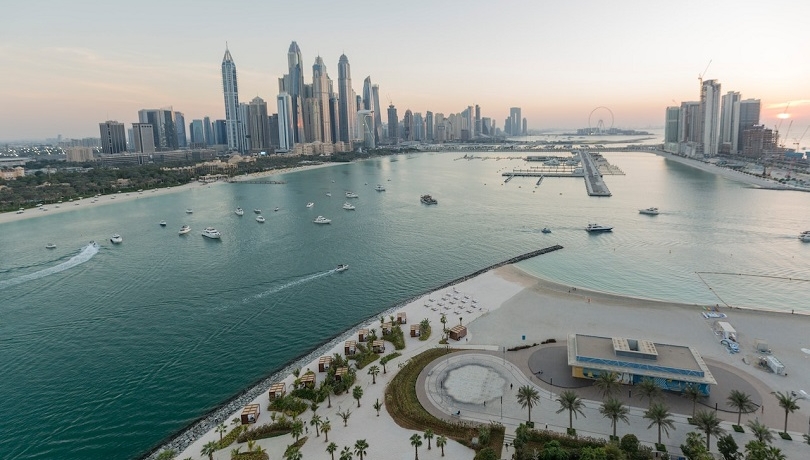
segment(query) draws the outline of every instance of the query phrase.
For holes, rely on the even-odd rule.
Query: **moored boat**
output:
[[[256,217],[256,221],[260,223],[263,223],[267,220],[262,216],[260,215]]]
[[[657,207],[649,207],[651,208],[640,209],[639,212],[640,214],[651,215],[658,215],[659,211]]]
[[[434,205],[438,203],[436,199],[435,199],[429,195],[423,195],[420,197],[420,201],[424,204],[430,205]]]
[[[594,233],[611,232],[613,227],[609,227],[593,223],[591,223],[584,229],[590,233]]]
[[[190,208],[187,208],[185,212],[188,214],[192,214],[193,212],[194,211]]]
[[[115,244],[119,244],[122,243],[123,239],[122,238],[119,234],[113,234],[110,239],[111,243]]]
[[[214,239],[219,239],[221,238],[221,234],[219,231],[212,227],[206,227],[202,233],[202,236],[207,238]]]
[[[345,194],[346,198],[357,198],[359,197],[356,193],[349,191],[348,190]]]
[[[317,224],[330,224],[331,222],[331,220],[322,216],[318,216],[313,222]]]
[[[164,220],[165,221],[160,221],[159,224],[161,227],[165,227],[167,226],[167,222]]]
[[[235,211],[234,211],[236,215],[240,216],[244,215],[244,211],[241,207],[237,207]]]
[[[311,208],[314,207],[314,203],[312,202],[308,202],[306,206],[307,208]]]
[[[56,247],[57,246],[53,243],[48,243],[45,247],[48,249],[55,249]]]
[[[180,228],[179,233],[179,235],[183,235],[189,233],[191,230],[190,226],[186,225],[184,225]]]
[[[379,192],[384,191],[385,191],[385,187],[380,184],[378,184],[375,188],[375,190]]]
[[[354,205],[350,204],[352,203],[345,202],[342,207],[345,210],[354,210],[356,209]]]
[[[540,231],[545,234],[551,233],[551,231],[548,227],[545,227]]]

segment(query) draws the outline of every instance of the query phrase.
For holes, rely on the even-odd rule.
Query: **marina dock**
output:
[[[579,151],[580,165],[575,166],[564,164],[554,165],[532,166],[527,169],[515,169],[510,172],[505,172],[501,175],[507,179],[503,183],[507,183],[515,177],[538,177],[536,186],[539,186],[545,177],[571,177],[584,178],[588,196],[607,197],[612,195],[602,177],[604,170],[609,174],[624,174],[619,168],[609,164],[598,154],[598,161],[588,151]],[[558,157],[530,157],[530,161],[542,161]]]

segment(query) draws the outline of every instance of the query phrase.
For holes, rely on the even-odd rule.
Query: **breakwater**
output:
[[[268,390],[272,384],[287,377],[297,368],[301,368],[337,345],[354,336],[356,329],[381,315],[386,316],[393,313],[400,308],[427,294],[456,285],[487,272],[505,265],[512,264],[554,251],[562,249],[562,245],[554,245],[519,255],[486,267],[410,297],[393,305],[349,328],[329,338],[312,351],[301,354],[284,364],[281,369],[256,382],[243,391],[213,409],[185,428],[174,434],[167,437],[146,453],[137,457],[142,460],[154,460],[163,450],[173,450],[180,453],[195,441],[221,423],[229,426],[230,416],[238,410],[251,402]]]

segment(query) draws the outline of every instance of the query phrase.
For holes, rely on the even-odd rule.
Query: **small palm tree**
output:
[[[342,460],[352,460],[352,453],[349,447],[345,446],[341,451],[339,459]]]
[[[661,403],[652,403],[644,414],[643,418],[650,420],[651,423],[649,424],[648,429],[657,424],[658,432],[658,444],[662,444],[662,439],[661,435],[662,429],[669,438],[669,429],[676,429],[670,412],[668,407]]]
[[[249,452],[251,452],[255,449],[256,443],[256,441],[251,439],[252,440],[248,440],[247,444],[247,448]]]
[[[444,332],[446,332],[447,328],[446,329],[447,318],[445,314],[443,312],[441,315],[440,322],[442,323],[443,331]]]
[[[223,436],[224,433],[227,432],[227,428],[225,424],[224,423],[220,423],[216,428],[215,431],[219,433],[220,437],[220,441],[222,440]]]
[[[379,418],[379,414],[382,407],[382,403],[381,403],[378,398],[373,406],[373,408],[377,411],[377,415]]]
[[[304,431],[304,423],[300,420],[296,419],[293,423],[291,429],[291,433],[297,442]]]
[[[354,446],[354,453],[358,455],[360,458],[360,460],[363,460],[365,454],[369,446],[369,444],[363,439],[359,440],[357,440]]]
[[[235,417],[231,420],[231,424],[235,426],[240,424],[241,423],[241,419],[239,417]]]
[[[698,386],[694,384],[688,384],[682,389],[682,394],[693,403],[693,407],[692,416],[695,416],[696,409],[696,405],[698,400],[704,397],[704,395]]]
[[[418,447],[419,447],[423,444],[421,438],[419,434],[413,434],[410,438],[411,445],[415,447],[415,460],[418,460]]]
[[[360,399],[362,398],[363,394],[363,389],[362,387],[358,385],[353,388],[353,393],[352,391],[353,398],[357,400],[357,406],[359,409],[360,405]]]
[[[737,425],[740,425],[742,411],[747,413],[755,410],[756,406],[749,395],[739,390],[731,390],[731,391],[727,398],[727,401],[730,406],[738,409],[738,418]]]
[[[215,441],[211,441],[207,443],[206,443],[201,450],[201,454],[203,455],[207,455],[209,459],[209,460],[213,460],[213,453],[216,452],[216,451],[218,447],[218,443]]]
[[[434,434],[432,430],[428,429],[423,433],[423,438],[428,441],[427,442],[428,446],[428,450],[431,450],[431,441],[434,436]]]
[[[310,421],[310,426],[314,426],[316,431],[316,437],[319,437],[319,429],[321,425],[322,421],[320,416],[316,414],[315,413]]]
[[[303,456],[298,447],[294,447],[289,449],[284,453],[283,458],[286,460],[302,460]]]
[[[241,446],[238,446],[230,451],[231,454],[231,458],[235,458],[239,456],[241,448]]]
[[[331,429],[331,423],[328,418],[321,422],[321,432],[323,432],[325,436],[325,442],[328,442],[328,433]]]
[[[371,365],[368,371],[368,375],[371,375],[373,379],[373,384],[376,384],[376,377],[380,372],[380,367],[376,365]]]
[[[533,387],[529,385],[526,385],[519,388],[517,395],[517,400],[523,409],[528,407],[528,422],[531,422],[531,408],[539,404],[540,397],[538,391]]]
[[[444,436],[438,436],[436,440],[436,446],[440,448],[442,452],[441,456],[444,457],[444,448],[447,443],[447,438]]]
[[[796,398],[788,393],[776,392],[771,392],[777,399],[779,406],[783,408],[785,412],[785,417],[784,428],[783,432],[786,433],[787,429],[788,418],[789,414],[799,409]]]
[[[324,393],[325,393],[328,400],[328,404],[327,408],[331,408],[332,407],[331,402],[331,398],[332,386],[328,384],[324,384],[321,388]]]
[[[619,391],[620,385],[618,374],[614,372],[601,372],[594,382],[594,386],[597,388],[604,398],[609,398]]]
[[[556,401],[560,404],[560,408],[555,412],[560,413],[564,411],[569,411],[569,428],[573,430],[572,422],[573,418],[577,413],[582,415],[585,417],[583,410],[584,404],[581,398],[572,390],[564,390],[558,397]]]
[[[350,412],[348,409],[342,412],[338,412],[337,415],[341,417],[344,422],[344,427],[348,426],[347,425],[347,422],[351,414],[351,410]]]
[[[629,424],[629,420],[627,416],[630,411],[623,404],[622,402],[614,398],[610,397],[602,405],[599,410],[600,412],[605,418],[610,418],[613,430],[613,437],[616,438],[617,422],[621,420]]]
[[[644,397],[648,399],[648,408],[652,405],[653,401],[661,397],[662,393],[662,389],[657,385],[653,379],[649,378],[645,378],[636,386],[636,390],[639,394],[639,398],[643,401]]]
[[[760,442],[765,443],[771,443],[774,438],[773,434],[767,426],[763,424],[756,417],[754,421],[748,420],[747,425],[751,431],[752,435]]]
[[[725,432],[720,426],[720,421],[715,412],[710,410],[706,411],[702,410],[697,412],[693,418],[693,422],[696,427],[704,432],[706,436],[706,446],[707,450],[711,451],[711,435],[719,436]]]
[[[331,460],[334,460],[334,452],[337,450],[338,446],[333,442],[331,443],[329,443],[326,449],[327,452],[330,453],[331,457]]]

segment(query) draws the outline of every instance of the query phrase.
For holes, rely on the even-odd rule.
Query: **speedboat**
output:
[[[122,238],[119,234],[113,234],[110,239],[111,243],[115,244],[119,244],[122,243],[123,239]]]
[[[236,215],[241,216],[245,215],[244,214],[244,210],[240,207],[237,207],[235,211],[234,211]]]
[[[356,193],[349,191],[348,190],[345,194],[346,198],[357,198],[359,197]]]
[[[256,214],[261,214],[261,209],[255,209],[252,211]]]
[[[263,223],[267,220],[262,216],[260,215],[256,217],[256,221],[260,223]]]
[[[48,243],[45,247],[48,249],[55,249],[56,247],[57,246],[53,243]]]
[[[193,212],[194,211],[190,208],[187,208],[185,212],[188,214],[192,214]]]
[[[609,227],[593,223],[590,223],[585,229],[588,233],[592,233],[611,232],[613,227]]]
[[[651,208],[640,209],[639,212],[640,214],[653,215],[658,215],[659,211],[657,207],[649,207]]]
[[[548,227],[545,227],[540,231],[545,234],[551,233],[551,231]]]
[[[339,264],[336,269],[337,272],[342,272],[348,270],[349,266],[346,264]]]
[[[318,216],[313,222],[317,224],[330,224],[331,222],[331,220],[322,216]]]
[[[179,235],[184,235],[190,232],[191,230],[190,226],[186,225],[184,225],[180,228],[179,233]]]
[[[375,188],[375,190],[379,192],[384,191],[385,191],[385,187],[384,187],[380,184],[378,184]]]
[[[312,202],[308,202],[306,206],[308,208],[312,208],[314,205],[314,203]]]
[[[212,239],[219,239],[221,238],[221,234],[219,231],[212,227],[206,227],[202,233],[202,236]]]
[[[437,200],[433,198],[429,195],[423,195],[420,197],[420,201],[424,204],[430,205],[434,205],[437,204]]]
[[[161,227],[165,227],[167,226],[167,222],[164,220],[165,221],[160,221],[159,224]]]
[[[802,242],[810,242],[810,234],[805,234],[799,237]]]
[[[343,209],[348,210],[355,210],[355,206],[347,202],[345,202],[342,207]]]
[[[330,197],[332,196],[331,192],[327,192],[326,195],[326,196]]]
[[[275,212],[279,211],[279,207],[277,207],[274,209],[274,213]]]

